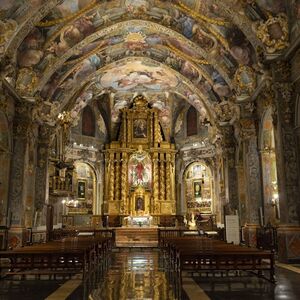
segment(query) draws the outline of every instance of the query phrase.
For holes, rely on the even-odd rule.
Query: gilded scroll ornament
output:
[[[14,20],[8,20],[4,21],[0,21],[0,55],[4,53],[5,51],[5,46],[13,34],[17,27],[17,22]]]
[[[289,37],[288,20],[286,14],[280,14],[270,18],[265,22],[260,22],[256,28],[257,36],[264,44],[266,47],[267,52],[271,54],[284,49],[289,46]]]
[[[38,80],[37,74],[33,70],[32,68],[23,68],[19,71],[16,83],[16,87],[18,92],[23,96],[27,96],[31,95],[31,94],[35,88],[36,84],[37,84]]]
[[[234,76],[234,80],[236,88],[237,94],[240,95],[246,94],[249,95],[255,90],[257,83],[256,75],[254,71],[251,67],[247,66],[240,66],[237,70]]]

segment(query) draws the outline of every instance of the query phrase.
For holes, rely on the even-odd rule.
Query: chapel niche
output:
[[[188,166],[185,172],[185,195],[187,210],[188,213],[193,214],[200,213],[209,215],[213,213],[213,182],[212,173],[209,167],[205,164],[201,162],[195,162]]]
[[[133,216],[150,215],[154,217],[154,222],[158,222],[161,215],[176,215],[175,190],[175,156],[176,152],[174,144],[164,141],[162,136],[158,113],[158,109],[150,107],[147,100],[142,96],[137,96],[133,101],[132,107],[122,109],[121,123],[119,139],[108,144],[105,149],[105,193],[103,210],[105,215],[114,216]]]

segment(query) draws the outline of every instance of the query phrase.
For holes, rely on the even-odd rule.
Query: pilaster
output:
[[[33,128],[33,124],[31,118],[32,105],[24,102],[16,102],[15,115],[13,127],[13,153],[12,158],[10,182],[9,199],[9,211],[11,215],[10,228],[8,235],[8,245],[14,247],[21,246],[25,241],[25,223],[26,205],[30,205],[26,201],[26,190],[28,177],[25,171],[30,168],[29,163],[30,160],[29,155],[30,141]]]

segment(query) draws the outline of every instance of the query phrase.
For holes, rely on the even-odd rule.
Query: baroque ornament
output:
[[[21,95],[22,96],[27,96],[31,95],[34,90],[36,85],[38,81],[38,78],[36,74],[32,69],[33,68],[23,68],[19,70],[16,86],[17,90]]]
[[[238,95],[245,95],[243,94],[250,95],[254,91],[257,85],[257,80],[256,75],[254,71],[251,67],[247,66],[240,66],[237,70],[234,76],[234,81]]]
[[[235,120],[239,119],[240,113],[239,107],[236,105],[231,101],[222,101],[222,102],[216,105],[215,107],[215,111],[217,115],[220,122],[223,123],[228,123],[233,124]]]
[[[5,46],[13,34],[17,27],[17,23],[15,20],[9,19],[11,20],[1,21],[0,22],[0,55],[2,55],[5,51]]]
[[[263,42],[266,47],[267,52],[271,54],[284,49],[289,46],[289,37],[288,22],[286,14],[280,14],[275,17],[270,18],[265,22],[260,22],[256,29],[257,33],[257,37]]]

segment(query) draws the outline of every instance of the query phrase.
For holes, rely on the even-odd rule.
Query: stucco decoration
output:
[[[267,52],[271,54],[283,50],[289,46],[289,35],[288,20],[286,14],[281,14],[277,16],[269,18],[266,22],[260,22],[256,29],[258,38],[263,42],[266,47]]]

